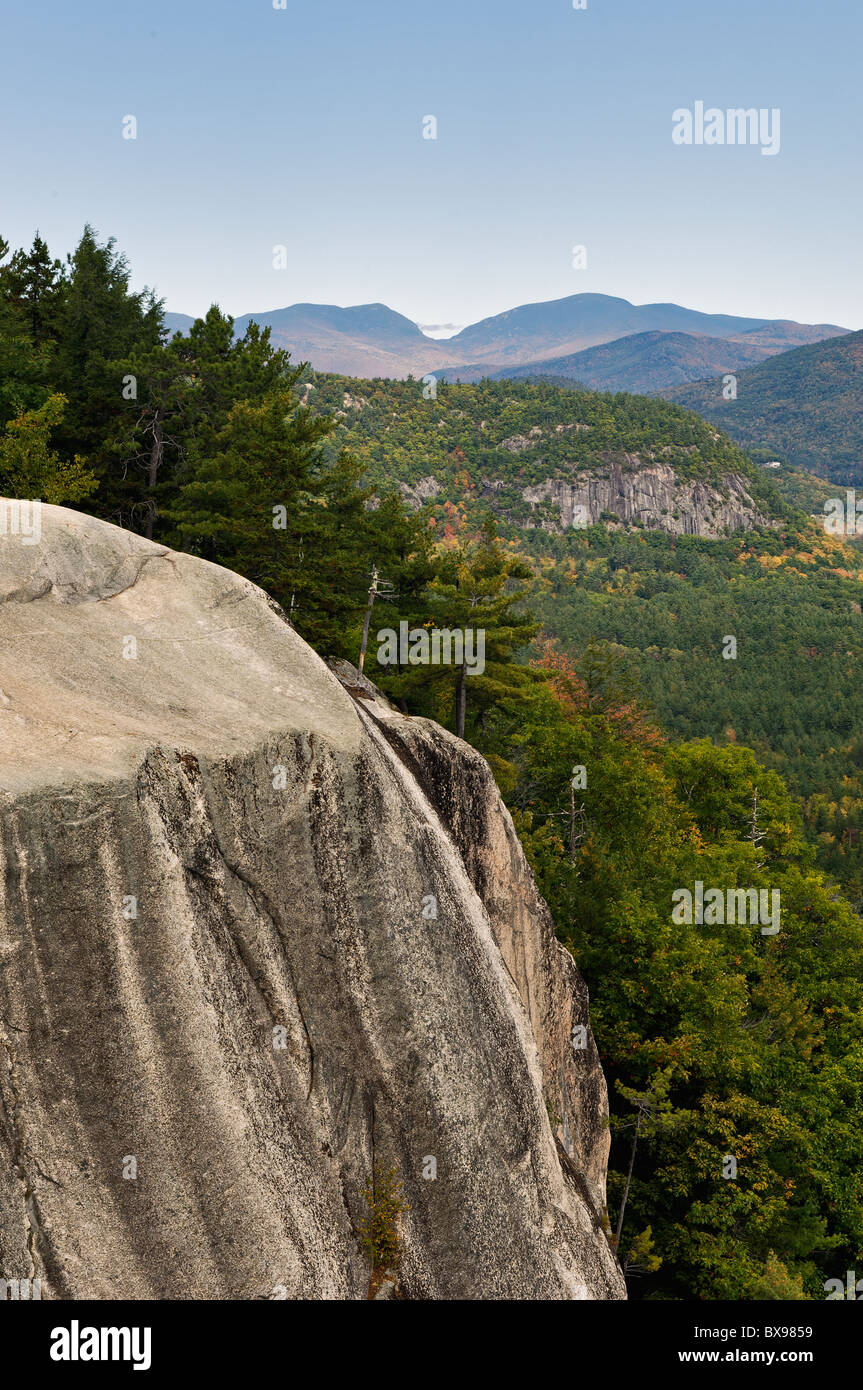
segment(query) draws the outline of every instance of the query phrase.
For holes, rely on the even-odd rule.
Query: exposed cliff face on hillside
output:
[[[626,524],[640,523],[646,527],[681,534],[717,537],[728,531],[749,530],[755,526],[774,524],[755,504],[739,474],[725,475],[720,483],[681,478],[670,465],[652,464],[645,466],[636,455],[625,455],[622,462],[611,462],[606,471],[580,470],[568,478],[553,478],[522,490],[522,497],[534,508],[545,502],[559,509],[559,515],[540,515],[532,522],[550,530],[593,524],[611,516]]]
[[[670,533],[714,538],[736,531],[777,524],[751,497],[744,478],[737,474],[724,474],[719,482],[682,478],[670,464],[644,463],[637,455],[625,454],[605,467],[573,470],[568,477],[557,476],[520,488],[520,495],[530,510],[513,515],[507,497],[513,488],[508,480],[481,478],[478,491],[493,506],[524,527],[540,527],[551,532],[603,522],[665,530]],[[444,488],[431,474],[412,485],[398,484],[407,505],[414,510],[439,497]],[[531,446],[531,439],[515,436],[501,446],[516,454]]]
[[[433,723],[402,718],[347,674],[341,684],[258,589],[229,572],[60,508],[44,507],[41,545],[0,537],[0,1277],[41,1279],[43,1298],[366,1298],[371,1271],[356,1234],[365,1209],[358,1192],[376,1161],[399,1171],[407,1201],[400,1286],[405,1298],[623,1298],[625,1287],[600,1225],[608,1144],[605,1086],[594,1044],[573,1050],[572,1031],[588,1018],[585,986],[558,942],[486,763]]]

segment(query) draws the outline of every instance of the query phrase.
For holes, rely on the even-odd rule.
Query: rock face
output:
[[[541,503],[550,503],[560,509],[560,520],[545,518],[538,523],[549,530],[594,524],[600,520],[603,512],[629,524],[639,522],[649,528],[662,529],[670,533],[716,537],[728,531],[745,530],[774,524],[756,506],[740,476],[729,473],[723,480],[721,488],[711,483],[680,478],[671,466],[658,464],[644,466],[636,455],[626,455],[623,463],[612,462],[605,473],[587,470],[575,472],[569,479],[554,478],[524,489],[521,496],[534,507]]]
[[[587,1017],[587,994],[570,957],[560,947],[486,763],[436,724],[401,717],[345,667],[337,680],[260,590],[232,573],[61,508],[43,506],[41,545],[0,536],[0,1277],[42,1280],[42,1298],[367,1298],[371,1269],[356,1232],[367,1208],[359,1192],[375,1165],[398,1170],[407,1203],[397,1295],[414,1299],[622,1299],[624,1284],[601,1227],[608,1139],[605,1087],[594,1043],[574,1051],[572,1033]]]
[[[419,509],[438,495],[441,490],[441,485],[434,476],[429,475],[420,479],[413,485],[406,482],[399,482],[398,488],[407,507],[413,510]]]

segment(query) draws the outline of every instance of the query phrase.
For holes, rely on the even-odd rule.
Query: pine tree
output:
[[[13,418],[44,403],[49,393],[46,383],[50,356],[50,344],[37,345],[30,334],[20,298],[20,282],[17,270],[13,270],[18,252],[8,260],[10,244],[0,236],[0,429]]]
[[[4,274],[6,290],[10,302],[19,309],[30,339],[37,345],[57,338],[67,289],[62,262],[56,258],[51,258],[47,245],[37,231],[30,251],[16,250]]]
[[[495,522],[489,517],[479,535],[437,555],[437,572],[427,589],[424,625],[430,630],[470,631],[484,642],[484,669],[470,672],[467,659],[455,666],[433,665],[402,666],[381,682],[387,690],[432,711],[435,694],[440,704],[434,713],[451,718],[458,736],[464,738],[468,707],[468,691],[473,718],[478,720],[501,703],[520,703],[527,691],[545,678],[543,672],[515,662],[515,653],[527,645],[540,626],[522,608],[528,589],[512,587],[514,581],[529,579],[533,573],[523,560],[507,551],[498,538]]]
[[[212,451],[196,452],[189,462],[189,476],[168,514],[181,544],[254,580],[276,599],[298,631],[324,654],[353,655],[349,637],[360,624],[368,586],[368,565],[379,524],[367,507],[372,489],[360,485],[361,465],[343,453],[332,463],[326,464],[320,444],[333,427],[330,417],[315,417],[298,405],[292,389],[300,372],[294,371],[258,405],[240,401],[230,412],[226,424],[216,437]]]
[[[176,503],[179,487],[188,480],[189,460],[215,452],[217,438],[236,402],[259,403],[283,382],[290,371],[289,354],[271,346],[269,332],[252,323],[241,338],[234,339],[233,320],[214,305],[205,317],[194,322],[187,335],[176,334],[169,343],[141,347],[111,366],[115,379],[125,381],[121,409],[106,452],[110,458],[101,495],[104,512],[119,523],[141,531],[149,538],[162,534],[160,512]]]
[[[271,392],[296,381],[300,368],[292,368],[288,353],[271,345],[269,328],[261,329],[256,322],[250,323],[241,338],[234,337],[234,320],[213,304],[205,316],[196,320],[186,335],[175,334],[167,348],[178,364],[190,389],[184,394],[183,416],[178,428],[183,437],[186,451],[201,456],[212,449],[216,437],[226,424],[229,413],[237,402],[261,403]]]
[[[124,257],[116,252],[114,239],[100,246],[94,231],[88,224],[66,267],[68,283],[58,323],[54,384],[70,401],[57,441],[63,453],[85,455],[101,482],[107,482],[111,455],[110,446],[123,406],[124,373],[118,367],[137,350],[159,346],[162,336],[162,306],[150,290],[130,291],[130,269]]]

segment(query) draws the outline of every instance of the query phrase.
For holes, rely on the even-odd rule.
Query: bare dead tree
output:
[[[758,789],[756,785],[753,792],[752,805],[752,812],[748,834],[745,838],[758,850],[766,836],[766,831],[760,830],[758,819]],[[759,869],[763,866],[763,862],[759,862],[757,866]]]
[[[639,1104],[625,1186],[622,1198],[617,1228],[614,1240],[614,1250],[619,1252],[624,1216],[632,1179],[637,1143],[642,1119],[647,1107]]]
[[[365,658],[367,647],[370,624],[373,606],[377,595],[378,569],[376,565],[372,569],[371,584],[368,594],[368,599],[365,616],[358,665],[359,673],[363,672]]]

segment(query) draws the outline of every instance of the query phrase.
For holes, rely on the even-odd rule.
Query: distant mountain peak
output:
[[[293,361],[309,361],[315,369],[358,377],[404,377],[433,371],[476,370],[471,364],[481,364],[484,374],[502,374],[505,370],[538,372],[539,367],[603,345],[642,338],[646,335],[687,335],[716,343],[723,339],[738,345],[727,355],[728,371],[792,347],[848,332],[832,325],[800,325],[789,321],[703,313],[671,303],[635,305],[625,298],[582,291],[569,296],[517,306],[484,319],[444,338],[428,336],[416,322],[381,302],[345,306],[299,302],[277,309],[244,314],[235,319],[235,331],[241,335],[252,320],[270,329],[273,343],[290,351]],[[689,345],[697,360],[688,365],[686,345],[636,342],[636,352],[653,351],[659,362],[647,362],[643,372],[634,361],[631,345],[613,354],[616,363],[623,355],[630,362],[621,378],[615,366],[607,380],[595,376],[591,382],[598,389],[654,390],[710,374],[725,357],[721,348]],[[192,320],[183,315],[166,314],[166,324],[171,332],[187,330]],[[679,360],[670,375],[664,373],[674,347]]]

